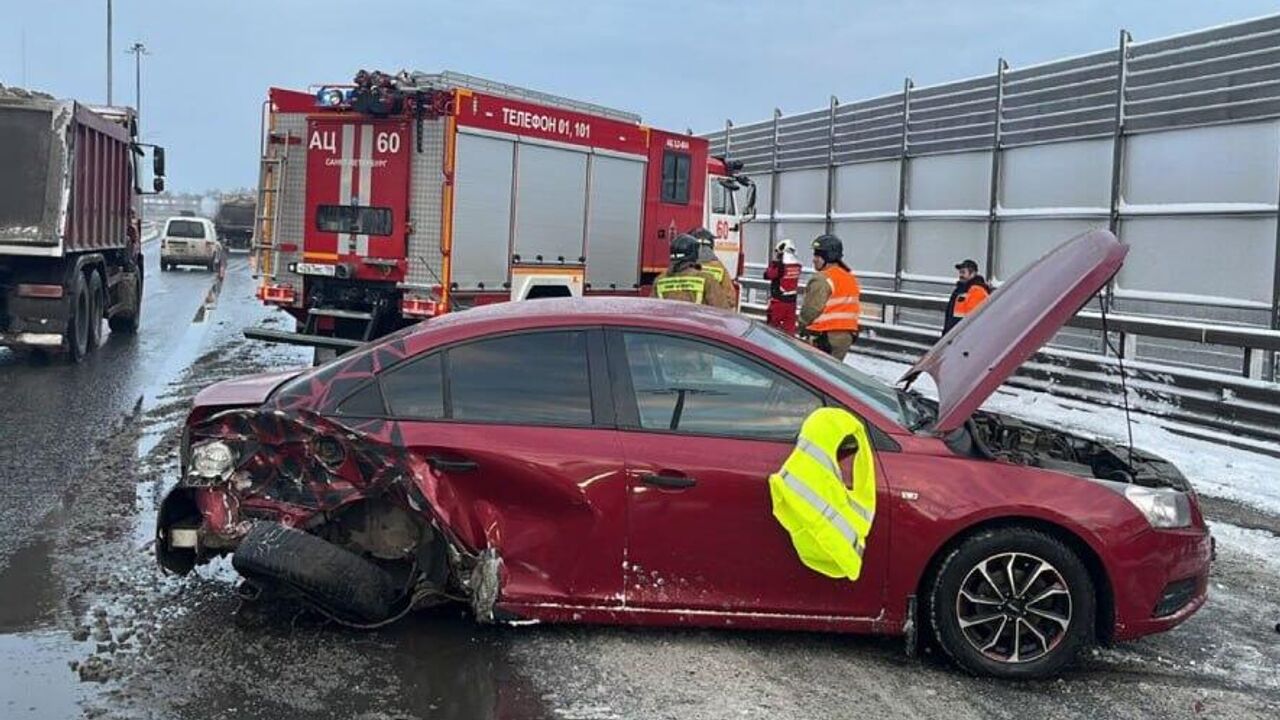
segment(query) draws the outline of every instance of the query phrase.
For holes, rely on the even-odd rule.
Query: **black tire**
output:
[[[91,311],[91,304],[85,276],[77,272],[74,277],[69,295],[71,301],[69,315],[64,335],[64,343],[66,347],[68,358],[73,362],[80,362],[89,352],[89,315]]]
[[[103,337],[102,324],[106,303],[103,283],[101,275],[95,270],[91,270],[88,274],[88,289],[90,304],[88,321],[88,352],[94,352],[100,345]]]
[[[1008,527],[983,531],[965,540],[945,557],[928,592],[929,618],[939,645],[963,669],[973,674],[1012,679],[1029,679],[1055,675],[1073,660],[1078,652],[1093,641],[1096,600],[1093,582],[1085,565],[1072,549],[1052,536],[1030,528]],[[962,628],[961,616],[973,624]]]
[[[275,523],[259,522],[250,530],[233,555],[232,564],[241,575],[252,582],[294,596],[342,620],[359,624],[372,624],[388,619],[400,594],[390,574],[359,556],[311,534]]]
[[[136,334],[140,328],[141,309],[144,286],[144,274],[140,260],[136,268],[136,285],[130,308],[119,312],[115,315],[109,318],[108,324],[113,333]]]

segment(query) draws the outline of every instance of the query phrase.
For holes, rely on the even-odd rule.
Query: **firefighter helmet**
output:
[[[821,257],[826,263],[837,263],[842,261],[843,255],[843,245],[841,240],[836,236],[832,234],[824,234],[816,237],[812,244],[813,253],[815,257]]]
[[[709,247],[713,247],[716,239],[716,235],[704,227],[698,227],[690,233],[695,240],[701,245]]]
[[[689,234],[680,234],[670,242],[670,258],[671,262],[676,264],[693,263],[697,262],[698,257],[699,241]]]

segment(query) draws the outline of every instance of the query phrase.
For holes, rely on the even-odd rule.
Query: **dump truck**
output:
[[[151,149],[155,191],[163,190],[164,148],[138,143],[136,112],[130,108],[92,106],[39,93],[0,87],[0,345],[38,352],[61,352],[76,362],[95,350],[102,337],[101,323],[105,318],[113,332],[136,333],[142,313],[143,277],[140,198],[143,193],[139,169],[147,148]]]
[[[265,108],[254,263],[260,300],[283,309],[297,320],[297,330],[250,329],[249,337],[342,351],[416,321],[459,309],[496,302],[585,295],[645,295],[667,263],[669,241],[677,234],[705,226],[715,234],[714,251],[735,278],[742,269],[741,227],[754,213],[754,186],[730,164],[709,155],[706,139],[644,126],[635,114],[456,73],[360,72],[352,84],[321,86],[315,93],[271,88]]]
[[[253,235],[256,215],[256,200],[252,195],[244,196],[228,196],[222,200],[214,219],[218,238],[228,250],[246,250],[250,248]]]

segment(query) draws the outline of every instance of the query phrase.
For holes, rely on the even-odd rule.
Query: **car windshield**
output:
[[[924,409],[915,400],[913,394],[894,388],[875,378],[862,372],[762,323],[754,322],[743,338],[767,351],[780,355],[834,381],[851,395],[901,426],[914,429],[922,424]]]
[[[205,237],[204,227],[202,223],[196,221],[182,220],[174,220],[169,223],[166,233],[169,237],[188,238],[195,238],[197,239]]]

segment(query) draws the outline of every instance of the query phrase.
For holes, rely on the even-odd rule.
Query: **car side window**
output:
[[[434,353],[393,368],[380,377],[381,391],[391,415],[398,418],[415,419],[441,419],[445,417],[442,353]],[[361,392],[343,402],[340,412],[348,415],[347,405],[357,401],[372,404],[372,400],[360,401]]]
[[[450,415],[454,420],[519,424],[568,426],[590,426],[593,422],[587,348],[587,333],[583,331],[547,331],[504,336],[464,344],[448,349],[448,392]]]
[[[820,396],[787,377],[734,352],[700,341],[653,333],[623,332],[623,340],[641,427],[650,430],[788,441],[794,440],[804,419],[824,403]]]

